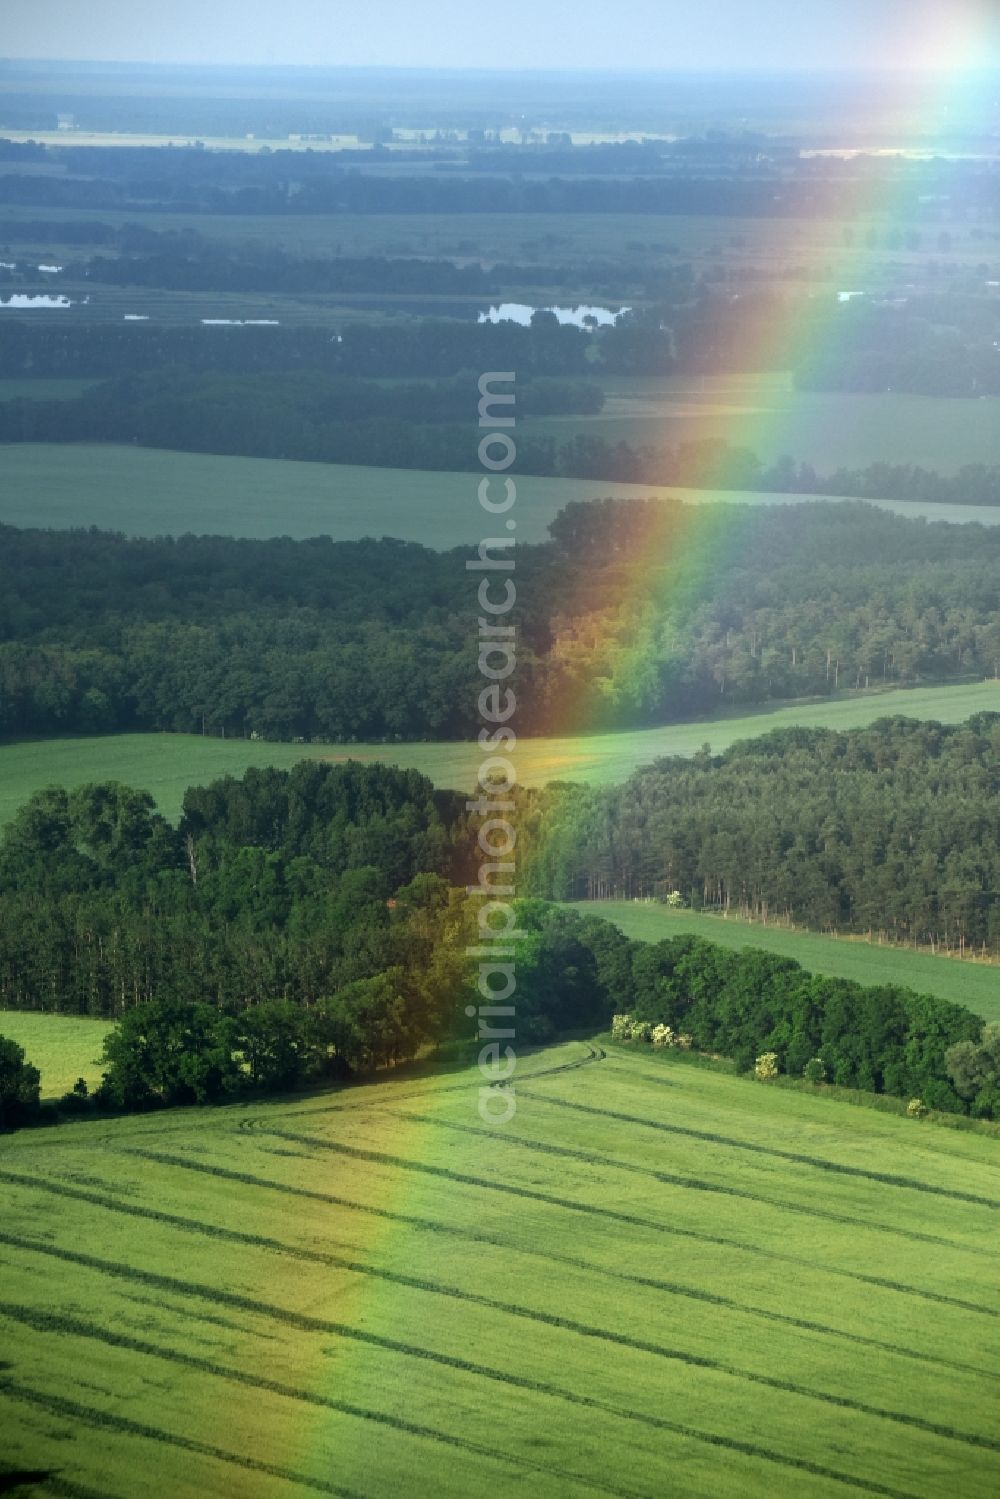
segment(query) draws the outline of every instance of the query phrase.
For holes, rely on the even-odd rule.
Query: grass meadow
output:
[[[14,1041],[24,1049],[27,1059],[41,1071],[41,1095],[43,1099],[57,1098],[71,1089],[81,1076],[91,1089],[101,1081],[102,1069],[98,1064],[105,1037],[113,1027],[110,1021],[57,1014],[48,1014],[11,1010],[0,1010],[0,1035]]]
[[[21,527],[67,528],[88,525],[136,536],[212,534],[260,538],[284,535],[299,539],[327,534],[337,540],[390,536],[443,549],[480,542],[483,524],[474,474],[419,471],[180,452],[105,444],[17,444],[0,445],[0,523]],[[725,502],[764,504],[813,503],[817,497],[632,485],[612,482],[520,476],[518,480],[518,538],[526,542],[546,541],[549,524],[568,503],[605,497],[675,496],[695,504]],[[1000,508],[886,502],[879,507],[912,517],[953,522],[1000,523]]]
[[[53,1476],[33,1492],[129,1498],[139,1491],[202,1499],[293,1499],[304,1492],[364,1499],[415,1490],[445,1499],[514,1486],[531,1495],[698,1499],[832,1499],[853,1493],[899,1499],[993,1499],[1000,1470],[1000,1353],[995,1220],[1000,1184],[995,1140],[761,1084],[665,1056],[573,1041],[520,1059],[517,1116],[503,1129],[484,1126],[477,1111],[478,1073],[407,1074],[339,1092],[273,1103],[73,1124],[0,1138],[3,1363],[0,1399],[8,1465]]]
[[[864,985],[897,984],[963,1005],[990,1021],[1000,1021],[1000,968],[996,964],[956,958],[849,937],[836,936],[696,912],[671,910],[659,904],[631,901],[598,901],[575,904],[572,908],[584,915],[596,915],[611,921],[630,937],[651,943],[688,933],[728,948],[756,948],[794,959],[807,971],[856,981]]]
[[[190,734],[138,733],[0,744],[0,826],[37,790],[48,785],[75,785],[111,780],[150,790],[166,817],[178,817],[185,788],[229,774],[240,775],[250,766],[288,767],[303,759],[379,761],[421,771],[442,787],[461,789],[473,786],[482,751],[473,743],[455,742],[348,744],[299,744],[216,738]],[[521,784],[537,786],[559,780],[605,784],[623,781],[636,769],[664,755],[691,755],[707,743],[716,754],[737,741],[784,728],[806,726],[846,729],[861,727],[891,714],[955,724],[983,711],[1000,711],[1000,683],[991,680],[942,687],[899,689],[775,705],[774,709],[643,730],[520,740],[515,754]]]

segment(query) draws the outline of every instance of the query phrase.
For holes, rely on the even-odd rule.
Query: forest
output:
[[[860,730],[787,729],[736,744],[722,754],[658,760],[622,785],[598,789],[564,785],[545,789],[532,803],[528,876],[533,893],[557,899],[659,896],[709,910],[837,932],[867,934],[955,953],[1000,956],[1000,714],[982,714],[957,727],[890,718]]]
[[[475,728],[478,673],[464,570],[468,549],[440,554],[415,543],[201,537],[134,539],[96,531],[30,531],[1,527],[0,542],[0,736],[151,729],[282,739],[355,740],[460,738]],[[992,677],[1000,673],[1000,528],[908,521],[864,505],[811,503],[780,509],[610,500],[571,504],[551,523],[549,543],[517,547],[519,653],[515,677],[523,733],[646,726],[703,716],[720,708],[859,688]]]
[[[350,764],[302,763],[289,772],[255,771],[188,791],[179,827],[164,822],[146,795],[113,783],[37,793],[6,831],[0,849],[0,1006],[112,1017],[121,1023],[105,1043],[105,1082],[92,1101],[78,1088],[65,1108],[144,1108],[285,1090],[409,1059],[426,1045],[463,1039],[477,924],[474,903],[463,888],[474,867],[463,797],[435,791],[418,773]],[[924,1101],[924,1106],[985,1117],[1000,1116],[1000,1077],[992,1032],[963,1007],[889,985],[876,989],[807,974],[793,961],[754,951],[733,952],[688,936],[649,945],[627,939],[609,923],[528,898],[517,903],[518,1031],[522,1044],[547,1040],[568,1030],[604,1029],[626,1011],[644,1026],[666,1026],[685,1047],[725,1056],[745,1071],[761,1053],[773,1053],[781,1073]],[[900,722],[849,745],[844,762],[871,762],[874,743],[916,775],[924,762],[913,741],[939,739],[938,775],[949,755],[970,768],[960,791],[986,793],[983,739],[1000,737],[1000,716],[953,733]],[[614,829],[621,805],[596,806],[584,792],[569,809],[555,791],[530,799],[528,822],[544,810],[543,841],[530,849],[527,865],[536,883],[551,881],[551,861],[571,830],[586,859],[595,857],[586,819]],[[0,1091],[7,1094],[9,1123],[32,1122],[30,1065],[0,1040]],[[774,804],[784,790],[780,772],[802,778],[793,735],[748,746],[741,756],[779,762]],[[664,797],[627,787],[636,819],[653,832]],[[911,865],[934,855],[934,829],[916,822],[908,851]],[[691,791],[679,766],[660,765],[645,775],[654,788],[676,779],[679,800]],[[716,783],[718,802],[733,801],[725,765],[704,764],[697,772]],[[789,875],[824,877],[825,853],[818,849]],[[808,763],[825,760],[812,745]]]

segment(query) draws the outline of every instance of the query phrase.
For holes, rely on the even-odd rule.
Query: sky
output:
[[[927,68],[959,69],[1000,65],[1000,0],[574,0],[354,0],[159,0],[0,0],[0,57],[155,62],[433,67],[674,69]]]

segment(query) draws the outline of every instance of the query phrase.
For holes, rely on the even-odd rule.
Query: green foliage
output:
[[[535,814],[527,877],[534,892],[558,899],[655,894],[679,887],[697,907],[767,920],[793,921],[825,931],[882,932],[894,940],[964,951],[975,947],[1000,952],[1000,843],[995,836],[1000,796],[996,767],[1000,746],[1000,713],[982,713],[963,726],[926,725],[902,718],[886,719],[852,733],[792,728],[736,744],[721,754],[659,760],[620,786],[591,790],[562,784],[532,798]]]
[[[550,544],[519,547],[517,562],[521,632],[516,675],[521,732],[652,725],[774,699],[833,695],[844,689],[992,676],[1000,667],[1000,618],[995,581],[1000,560],[1000,528],[926,527],[856,504],[807,505],[790,511],[723,505],[694,508],[668,499],[571,503],[552,524]],[[144,540],[84,531],[35,533],[3,528],[0,580],[7,607],[0,635],[0,736],[142,728],[285,739],[459,738],[477,728],[478,676],[466,633],[466,574],[453,556],[401,541],[239,540],[208,536]],[[935,598],[935,607],[914,609],[913,596]]]
[[[1000,1116],[1000,1023],[992,1023],[985,1025],[979,1038],[962,1040],[948,1049],[945,1054],[946,1071],[960,1097],[969,1102],[972,1114],[988,1118]]]
[[[23,1048],[14,1041],[0,1034],[0,1129],[13,1128],[28,1122],[37,1114],[40,1092],[40,1074],[38,1069],[26,1060]]]
[[[805,1080],[815,1084],[825,1082],[827,1078],[827,1070],[825,1062],[819,1057],[813,1057],[808,1061],[803,1069],[803,1076]]]

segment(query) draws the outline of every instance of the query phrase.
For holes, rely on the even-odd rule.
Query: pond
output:
[[[626,306],[615,309],[600,306],[580,305],[575,307],[559,306],[536,308],[527,304],[513,303],[503,303],[489,307],[488,311],[478,313],[478,323],[497,323],[503,321],[512,321],[522,326],[529,326],[534,312],[543,311],[554,313],[560,324],[584,327],[589,326],[589,319],[599,326],[611,325],[620,314],[632,310]]]
[[[42,308],[67,308],[73,305],[70,299],[64,295],[32,294],[16,293],[7,298],[0,298],[0,309],[16,309],[20,310]]]

